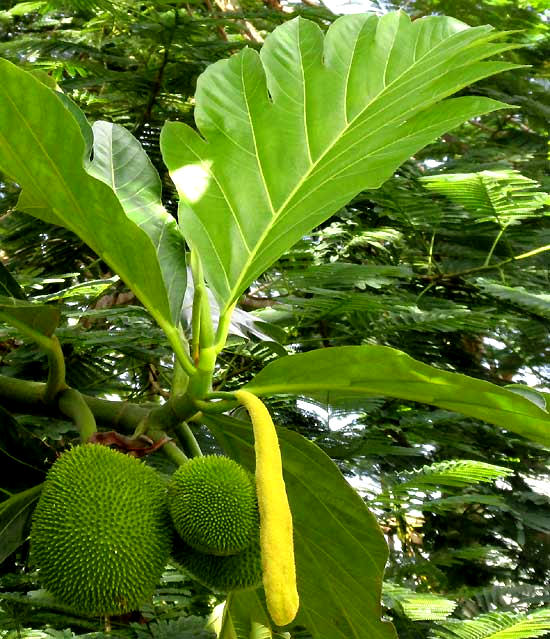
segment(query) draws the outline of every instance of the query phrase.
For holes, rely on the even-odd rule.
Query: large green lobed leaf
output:
[[[156,252],[156,247],[146,231],[128,217],[112,188],[88,173],[90,139],[87,133],[88,127],[84,117],[78,110],[33,76],[5,60],[0,60],[0,169],[21,186],[22,191],[18,204],[19,209],[48,222],[66,227],[75,233],[99,255],[133,290],[163,328],[173,326],[175,314],[172,309]]]
[[[60,318],[60,311],[55,306],[30,302],[12,297],[0,295],[0,319],[5,321],[40,342],[42,337],[51,338],[58,325]]]
[[[165,209],[161,200],[161,183],[159,175],[138,140],[126,129],[122,126],[98,120],[93,126],[93,159],[87,171],[110,186],[117,197],[127,216],[146,232],[155,246],[170,306],[173,324],[177,325],[180,321],[187,280],[187,271],[185,257],[185,243],[176,221]]]
[[[330,458],[315,445],[297,433],[282,428],[278,430],[285,483],[293,518],[297,580],[300,602],[299,612],[295,623],[306,627],[315,639],[397,639],[392,625],[381,621],[380,600],[383,574],[388,552],[384,538],[373,515],[369,511],[360,497],[344,478]],[[253,472],[255,465],[252,430],[249,423],[222,416],[205,416],[204,421],[213,432],[225,452]],[[243,620],[243,615],[234,611],[237,620]]]
[[[380,17],[370,14],[343,16],[330,26],[325,37],[317,25],[299,17],[277,28],[266,40],[260,54],[250,49],[210,66],[197,81],[195,118],[199,133],[182,123],[167,122],[160,137],[163,155],[180,196],[180,224],[189,243],[198,249],[204,264],[205,276],[224,310],[289,247],[361,191],[378,187],[410,156],[448,130],[471,118],[506,106],[484,97],[445,98],[477,80],[517,66],[504,62],[482,61],[511,47],[497,41],[491,26],[471,28],[451,18],[429,17],[413,21],[399,11]]]
[[[281,358],[269,364],[243,388],[257,395],[290,394],[321,397],[329,401],[341,394],[348,396],[382,395],[434,405],[494,424],[550,447],[550,414],[525,396],[485,381],[460,374],[442,370],[415,360],[403,352],[388,347],[375,345],[364,345],[327,348]]]
[[[225,606],[221,628],[217,639],[273,639],[273,634],[271,628],[271,623],[266,608],[265,602],[260,596],[261,590],[248,590],[229,593]]]
[[[30,518],[33,510],[42,490],[42,484],[21,492],[17,493],[6,500],[0,503],[0,564],[24,543],[28,535],[30,524]]]

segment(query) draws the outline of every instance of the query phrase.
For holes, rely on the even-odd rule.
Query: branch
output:
[[[254,296],[249,294],[244,294],[239,300],[239,305],[242,309],[247,311],[260,309],[267,308],[271,307],[276,304],[281,296],[279,296],[276,298],[262,298]]]
[[[46,383],[22,380],[0,374],[0,404],[18,413],[45,415],[59,418],[63,416],[73,419],[80,431],[83,442],[95,431],[95,422],[99,422],[111,429],[131,434],[143,423],[149,436],[155,441],[167,436],[165,431],[173,431],[179,428],[182,422],[193,417],[198,411],[196,405],[185,395],[175,396],[163,405],[151,410],[130,402],[105,400],[80,393],[74,389],[67,389],[61,394],[58,404],[46,405],[43,400],[46,387]],[[187,460],[187,456],[180,450],[174,442],[167,442],[162,449],[167,457],[180,464]],[[193,451],[190,438],[189,452]],[[196,444],[195,454],[200,450]]]
[[[145,124],[151,120],[152,110],[159,95],[162,88],[163,80],[166,67],[169,61],[169,50],[172,44],[177,24],[178,13],[176,9],[174,12],[174,24],[165,43],[162,60],[154,81],[145,110],[141,118],[134,131],[134,134],[137,138],[142,131]]]
[[[474,267],[460,271],[449,273],[443,273],[435,275],[423,276],[423,279],[428,279],[432,281],[437,281],[456,278],[478,272],[495,269],[499,269],[513,262],[532,257],[544,252],[550,251],[550,244],[548,244],[519,255],[513,256],[492,265],[486,264],[480,266]]]

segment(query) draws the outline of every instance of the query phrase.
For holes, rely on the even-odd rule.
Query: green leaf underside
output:
[[[88,160],[80,125],[55,93],[32,76],[5,60],[0,60],[0,168],[23,188],[17,208],[48,222],[66,227],[77,234],[87,244],[131,287],[161,325],[170,324],[170,308],[154,246],[147,234],[126,216],[113,191],[106,185],[86,172],[85,165]]]
[[[299,17],[277,28],[266,40],[259,55],[248,48],[229,59],[212,64],[197,82],[195,118],[200,134],[182,123],[168,122],[161,135],[162,154],[180,194],[180,224],[189,243],[197,248],[203,260],[205,274],[223,309],[236,299],[248,285],[294,243],[364,189],[378,188],[406,159],[440,135],[469,119],[504,107],[502,103],[482,97],[445,98],[477,80],[517,66],[504,62],[485,62],[481,60],[511,48],[509,44],[497,43],[491,27],[468,28],[454,19],[432,16],[411,22],[405,14],[396,11],[379,18],[371,13],[341,17],[329,28],[325,38],[316,24]]]
[[[42,489],[42,484],[22,492],[14,495],[4,502],[0,503],[0,564],[25,541],[27,525],[30,516]]]
[[[93,160],[88,170],[90,174],[109,185],[115,193],[127,216],[136,224],[146,232],[155,246],[170,305],[173,324],[177,325],[180,320],[186,286],[187,272],[185,261],[185,242],[176,221],[164,208],[161,201],[161,182],[158,174],[138,140],[122,126],[101,121],[93,124]]]
[[[60,317],[60,312],[56,307],[40,304],[36,304],[13,298],[0,295],[0,318],[24,332],[32,336],[36,334],[48,337],[52,336],[58,324]]]
[[[229,594],[227,599],[223,617],[223,624],[218,639],[270,639],[273,635],[270,628],[270,620],[258,590],[254,591],[237,591]]]
[[[329,401],[332,395],[336,396],[340,393],[387,396],[429,404],[464,414],[504,428],[550,447],[550,414],[523,396],[496,385],[460,374],[441,370],[415,360],[403,352],[384,346],[366,345],[327,348],[282,358],[267,365],[245,388],[256,395],[287,394],[311,396]]]
[[[383,572],[387,555],[387,546],[376,521],[354,489],[348,484],[332,461],[316,445],[294,432],[281,428],[278,433],[281,450],[285,483],[293,517],[298,588],[300,599],[300,608],[295,623],[306,627],[316,639],[395,639],[396,635],[392,625],[381,621],[380,598]],[[213,432],[224,451],[253,472],[255,466],[252,431],[249,423],[222,416],[207,416],[203,421]]]

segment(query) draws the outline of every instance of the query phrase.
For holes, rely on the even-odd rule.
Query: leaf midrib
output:
[[[73,191],[69,186],[53,160],[30,125],[8,93],[4,91],[4,95],[11,105],[13,110],[42,152],[48,163],[53,169],[63,187],[64,191],[78,212],[81,219],[87,219],[84,211]],[[86,227],[85,236],[85,242],[117,271],[126,272],[126,278],[131,282],[131,273],[127,272],[115,255],[100,250],[95,244],[93,235]],[[44,200],[58,218],[71,230],[81,236],[82,226],[76,231],[69,218],[63,215],[61,211],[51,205],[49,198],[44,198],[43,191],[39,186],[37,190],[41,193]],[[153,316],[161,326],[166,325],[162,311],[158,311],[152,304],[148,305]],[[150,296],[146,294],[142,287],[134,283],[133,288],[137,295],[144,301],[150,301]],[[90,179],[102,182],[88,173],[83,167],[79,167],[82,180]],[[65,113],[65,118],[71,118],[74,126],[79,127],[76,119],[69,113]],[[81,141],[83,142],[82,134],[78,132]],[[169,311],[169,304],[167,299],[166,304]],[[118,204],[123,214],[122,205]],[[31,177],[31,181],[36,185],[35,181]],[[8,148],[12,147],[8,143]]]

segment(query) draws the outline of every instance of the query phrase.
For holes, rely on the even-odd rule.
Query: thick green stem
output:
[[[189,459],[181,449],[172,441],[168,441],[162,446],[162,450],[166,457],[178,465],[182,465],[188,461]],[[148,430],[148,436],[155,442],[168,437],[164,431],[156,430]]]
[[[161,406],[151,410],[129,402],[107,400],[84,395],[73,389],[68,389],[62,392],[56,405],[46,405],[43,401],[46,384],[39,382],[27,381],[0,375],[0,404],[19,413],[47,415],[54,417],[64,415],[72,419],[78,415],[80,424],[84,424],[84,434],[80,433],[83,440],[95,432],[95,420],[92,427],[93,418],[105,426],[131,435],[143,421],[149,437],[164,437],[164,431],[174,431],[184,422],[198,413],[197,405],[186,395],[177,395]],[[170,459],[182,464],[187,458],[173,442],[163,446],[162,450]],[[190,446],[189,453],[194,449]]]
[[[189,382],[189,377],[183,369],[177,359],[174,363],[174,367],[171,388],[171,395],[184,395],[187,389]]]
[[[205,288],[203,284],[203,278],[202,265],[196,250],[191,250],[190,259],[190,264],[193,277],[193,283],[194,289],[191,326],[192,334],[192,356],[194,364],[197,365],[199,360],[200,350],[201,321],[203,298],[205,292]]]
[[[216,361],[216,352],[214,346],[208,347],[201,347],[199,359],[196,374],[190,379],[189,386],[189,394],[195,398],[203,398],[211,389],[212,383],[212,379]]]
[[[201,289],[195,286],[193,298],[192,317],[191,326],[192,334],[191,349],[193,362],[196,366],[199,360],[200,348],[199,343],[201,319]]]
[[[194,331],[198,329],[198,334],[193,333],[193,341],[198,343],[199,349],[211,347],[214,341],[214,334],[211,315],[211,310],[207,291],[204,280],[202,264],[196,250],[192,250],[191,255],[191,267],[193,275],[194,288],[195,294],[193,308],[193,317],[198,314],[199,327],[192,326]]]
[[[0,374],[0,404],[16,413],[27,414],[36,414],[57,417],[61,416],[58,405],[45,405],[43,401],[46,383],[23,380],[6,376]],[[138,424],[147,414],[148,410],[138,405],[127,402],[107,400],[80,394],[94,415],[97,421],[114,430],[121,430],[127,433],[133,432]]]
[[[189,392],[192,397],[202,398],[211,388],[217,353],[214,344],[214,332],[212,323],[211,310],[207,291],[204,281],[201,260],[194,249],[191,253],[191,266],[194,284],[194,295],[192,321],[192,341],[193,359],[196,366],[196,374],[190,378]]]
[[[232,401],[235,399],[234,393],[232,392],[220,391],[214,391],[212,392],[207,394],[206,399],[224,399]]]
[[[42,333],[31,326],[8,313],[0,312],[0,319],[2,319],[16,328],[22,333],[31,339],[46,353],[48,358],[49,370],[47,383],[44,389],[43,400],[45,404],[53,404],[58,393],[66,388],[65,377],[65,365],[64,358],[59,341],[55,335],[50,336]]]
[[[177,436],[184,448],[191,457],[198,457],[203,455],[202,451],[189,425],[185,422],[182,422],[175,428]]]
[[[188,354],[188,346],[180,330],[174,326],[158,320],[159,324],[163,330],[173,350],[180,365],[189,377],[193,376],[195,373],[195,368]]]
[[[173,431],[184,421],[197,412],[197,408],[186,395],[180,397],[170,398],[164,405],[151,410],[144,415],[137,425],[134,435],[149,434],[162,431]]]
[[[0,398],[2,405],[11,408],[19,409],[19,413],[26,410],[31,413],[42,413],[46,410],[43,401],[46,385],[41,382],[28,381],[0,375]]]
[[[97,430],[95,418],[90,408],[79,391],[70,388],[65,390],[59,395],[58,402],[59,410],[73,422],[79,431],[81,440],[84,444]]]
[[[50,347],[47,352],[49,365],[48,377],[44,394],[44,402],[48,404],[53,403],[60,392],[68,388],[65,379],[65,363],[63,353],[59,341],[55,335],[50,340]]]
[[[238,404],[237,400],[222,400],[214,402],[210,401],[195,400],[194,403],[198,410],[204,413],[209,414],[215,414],[224,413],[229,410],[234,409]]]
[[[97,421],[114,430],[119,430],[128,433],[133,432],[141,420],[147,415],[149,411],[141,406],[129,402],[104,400],[94,397],[83,395],[86,402],[94,414]]]
[[[217,329],[216,333],[215,344],[216,354],[218,354],[222,351],[225,346],[230,327],[231,319],[233,311],[236,305],[235,301],[225,312],[220,315]]]
[[[167,419],[171,419],[171,424],[174,426],[183,421],[187,421],[191,417],[198,411],[195,404],[188,394],[171,397],[167,403],[158,410],[166,413]]]

